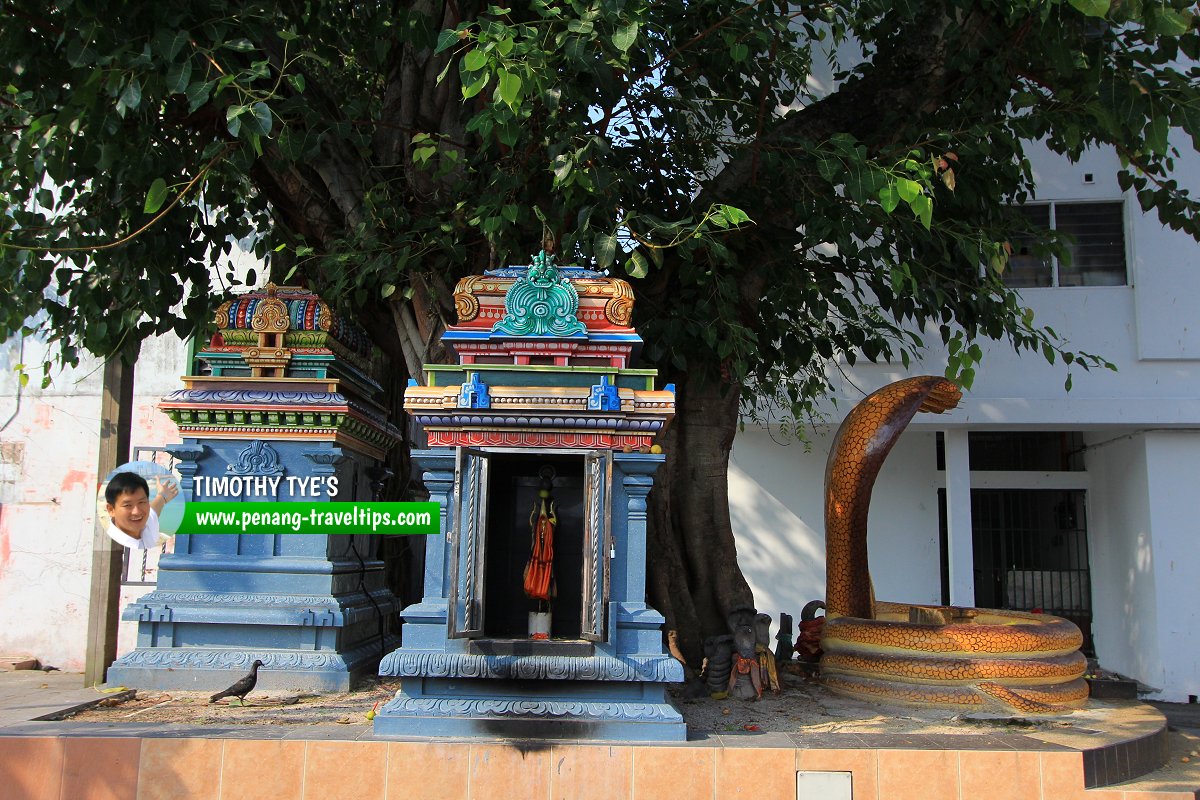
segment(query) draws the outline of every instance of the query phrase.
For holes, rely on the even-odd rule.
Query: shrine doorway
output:
[[[553,570],[555,593],[550,604],[552,612],[551,639],[579,639],[582,596],[584,503],[584,460],[582,455],[547,455],[514,454],[495,457],[489,477],[487,521],[488,541],[486,560],[484,636],[488,638],[521,639],[528,637],[528,612],[540,610],[540,603],[526,597],[523,591],[523,572],[530,556],[532,531],[530,518],[537,502],[542,472],[550,474],[557,521],[555,529]]]
[[[451,596],[448,634],[452,638],[523,640],[530,639],[530,612],[547,610],[544,603],[528,598],[524,591],[524,571],[530,556],[532,540],[531,518],[544,475],[549,477],[557,520],[554,535],[553,571],[555,592],[549,604],[551,615],[550,639],[565,641],[599,641],[605,639],[611,550],[609,501],[611,476],[611,452],[599,451],[545,451],[538,453],[460,448],[456,473],[457,514],[450,576]]]

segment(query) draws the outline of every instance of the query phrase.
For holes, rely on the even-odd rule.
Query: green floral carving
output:
[[[561,276],[554,262],[554,256],[543,251],[534,257],[526,276],[519,279],[510,287],[505,297],[506,315],[492,328],[492,332],[517,336],[571,336],[586,333],[586,327],[575,317],[579,304],[578,294],[567,278]]]

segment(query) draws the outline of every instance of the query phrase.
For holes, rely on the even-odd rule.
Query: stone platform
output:
[[[369,725],[236,724],[204,727],[122,721],[108,723],[34,720],[101,694],[79,687],[79,676],[33,674],[11,681],[0,675],[0,796],[13,800],[158,800],[230,800],[268,796],[282,800],[370,800],[432,798],[584,798],[718,800],[754,797],[835,800],[992,800],[1195,800],[1200,794],[1200,759],[1180,760],[1200,745],[1200,738],[1168,731],[1163,714],[1139,702],[1104,703],[1087,725],[1065,734],[1051,732],[962,735],[909,733],[709,733],[682,744],[618,745],[523,741],[386,741],[376,739]],[[1171,766],[1121,783],[1122,776],[1168,758]]]

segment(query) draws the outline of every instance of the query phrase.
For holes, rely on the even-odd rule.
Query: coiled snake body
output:
[[[956,406],[962,394],[954,384],[937,376],[921,376],[893,383],[868,396],[851,411],[837,432],[826,468],[827,620],[821,633],[821,676],[831,689],[861,698],[912,704],[1054,714],[1083,704],[1087,700],[1086,659],[1079,652],[1083,636],[1072,622],[1048,615],[1001,610],[909,605],[873,601],[867,555],[867,518],[873,484],[888,453],[918,410],[940,413]]]

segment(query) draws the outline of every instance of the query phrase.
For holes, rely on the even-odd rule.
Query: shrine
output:
[[[665,696],[666,683],[683,681],[682,665],[663,651],[662,615],[646,604],[646,499],[664,457],[653,440],[674,415],[674,387],[654,390],[655,371],[629,367],[642,341],[632,326],[633,296],[629,283],[586,268],[555,266],[553,256],[541,252],[529,267],[499,269],[461,280],[454,291],[458,320],[441,339],[457,353],[457,364],[425,366],[426,385],[409,384],[404,407],[425,430],[429,448],[411,453],[432,499],[440,503],[442,539],[427,545],[423,600],[402,610],[402,646],[385,657],[379,674],[401,677],[401,689],[373,721],[377,736],[502,736],[680,742],[686,738],[684,721]]]
[[[183,377],[185,387],[164,398],[160,407],[177,423],[183,443],[171,446],[185,500],[300,502],[364,501],[372,499],[374,482],[386,453],[401,437],[380,402],[384,392],[373,376],[373,349],[364,332],[306,288],[269,286],[226,302],[217,310],[215,337],[197,356],[208,372]],[[244,673],[255,659],[263,662],[261,686],[312,691],[347,691],[356,677],[372,672],[382,655],[397,643],[385,622],[400,604],[386,585],[377,535],[263,534],[248,529],[212,536],[181,528],[172,553],[162,557],[157,588],[128,606],[123,618],[138,621],[137,649],[122,655],[107,672],[112,685],[168,690],[221,689],[235,670]],[[298,485],[338,487],[317,497],[298,489]],[[245,491],[257,484],[279,487],[267,497]]]

